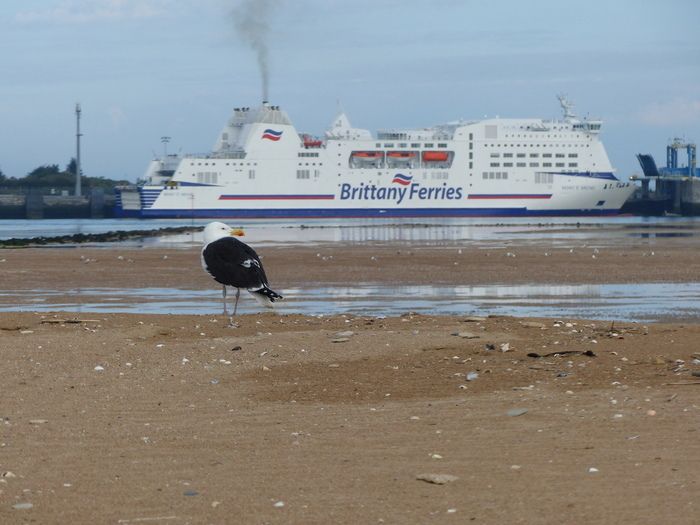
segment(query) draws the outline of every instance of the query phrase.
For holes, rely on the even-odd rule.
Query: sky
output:
[[[604,119],[602,139],[620,178],[639,172],[636,153],[653,153],[659,165],[665,165],[665,145],[675,136],[700,143],[700,3],[695,0],[528,0],[3,0],[0,4],[0,169],[7,176],[21,177],[40,165],[57,164],[63,168],[75,154],[75,103],[82,104],[82,157],[84,175],[134,180],[142,176],[150,159],[163,151],[161,137],[170,136],[169,152],[209,152],[234,107],[260,105],[263,86],[256,53],[240,30],[243,6],[249,1],[266,10],[270,102],[286,110],[299,131],[322,134],[342,106],[354,126],[372,130],[401,127],[418,128],[455,120],[494,117],[553,118],[562,115],[555,95],[567,93],[579,115]]]

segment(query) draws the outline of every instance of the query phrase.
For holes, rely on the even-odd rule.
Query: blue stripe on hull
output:
[[[433,208],[379,209],[356,208],[348,209],[309,208],[305,209],[203,209],[199,210],[183,209],[145,209],[141,211],[141,217],[146,218],[298,218],[370,218],[403,217],[407,218],[416,217],[523,217],[530,216],[534,217],[557,216],[611,216],[619,214],[619,210],[609,209],[577,209],[531,210],[524,208]]]

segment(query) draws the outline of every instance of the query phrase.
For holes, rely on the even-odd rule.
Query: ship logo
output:
[[[263,133],[262,135],[262,139],[265,139],[273,141],[279,141],[283,133],[283,131],[278,131],[271,129],[266,129]]]
[[[405,186],[409,185],[411,183],[413,176],[409,176],[402,174],[399,173],[394,176],[392,180],[392,183],[396,183]]]

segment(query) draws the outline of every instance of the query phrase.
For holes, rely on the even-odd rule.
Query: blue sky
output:
[[[555,95],[563,91],[575,102],[578,114],[604,118],[603,138],[614,166],[623,178],[638,170],[635,153],[651,151],[662,165],[667,139],[678,135],[700,143],[700,3],[693,0],[589,0],[582,2],[539,0],[462,0],[265,0],[270,5],[269,24],[270,100],[286,109],[299,130],[320,134],[335,116],[339,100],[355,126],[367,128],[422,127],[459,118],[504,117],[555,117],[561,115]],[[57,163],[63,167],[74,154],[74,104],[79,101],[83,108],[83,165],[86,175],[137,179],[154,153],[162,151],[160,136],[172,136],[170,151],[207,152],[234,106],[256,106],[261,100],[261,82],[255,55],[236,33],[232,12],[238,3],[234,0],[4,0],[0,6],[0,168],[7,176],[22,176],[38,165]]]

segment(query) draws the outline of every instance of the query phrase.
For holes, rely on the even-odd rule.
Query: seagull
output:
[[[259,257],[251,247],[235,238],[234,236],[244,236],[244,232],[240,229],[234,229],[221,222],[211,222],[203,229],[204,245],[201,255],[202,266],[218,283],[222,284],[224,312],[227,316],[226,302],[227,286],[236,287],[236,300],[233,313],[229,320],[230,326],[236,326],[232,319],[236,314],[241,288],[245,288],[259,303],[272,309],[274,301],[283,297],[269,288],[266,275]]]

